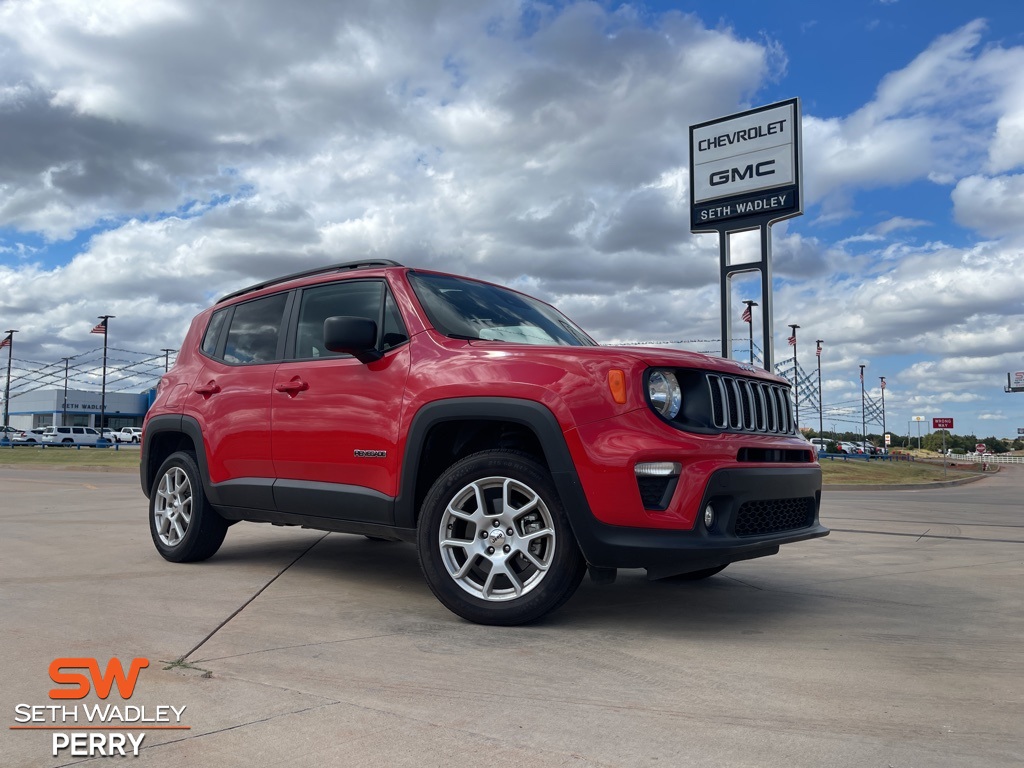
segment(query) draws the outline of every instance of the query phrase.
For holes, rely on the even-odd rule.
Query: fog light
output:
[[[715,513],[713,507],[709,504],[704,511],[704,521],[706,529],[712,529],[715,519]]]
[[[681,469],[681,464],[673,462],[644,462],[635,465],[635,473],[637,477],[667,477],[680,475]]]

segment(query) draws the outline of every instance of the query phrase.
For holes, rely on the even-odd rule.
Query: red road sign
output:
[[[932,429],[953,429],[954,423],[954,418],[932,418]]]

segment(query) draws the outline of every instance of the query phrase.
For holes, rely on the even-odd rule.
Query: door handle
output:
[[[220,393],[221,389],[216,383],[215,381],[211,380],[207,384],[198,386],[194,388],[194,392],[208,398],[212,394]]]
[[[301,392],[309,389],[309,384],[301,379],[293,379],[293,380],[275,385],[276,391],[288,394],[294,396]]]

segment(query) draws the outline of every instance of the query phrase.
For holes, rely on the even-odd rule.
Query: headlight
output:
[[[675,376],[671,371],[657,370],[651,372],[648,378],[648,397],[653,408],[663,417],[671,419],[678,415],[681,408],[682,395],[681,389]]]

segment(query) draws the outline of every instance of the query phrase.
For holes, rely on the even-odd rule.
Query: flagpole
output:
[[[100,419],[98,427],[100,434],[100,441],[104,441],[102,429],[103,430],[105,414],[105,393],[107,364],[108,342],[108,329],[109,319],[116,316],[108,315],[98,316],[102,323],[102,330],[104,347],[103,352],[103,366],[102,375],[101,398]]]
[[[795,323],[788,326],[792,329],[792,334],[790,338],[793,346],[794,377],[793,379],[795,406],[795,417],[797,432],[799,432],[799,370],[797,360],[797,347],[796,330],[801,327]]]
[[[753,351],[752,328],[752,308],[759,305],[756,301],[750,300],[743,300],[743,302],[747,307],[744,313],[749,329],[749,346],[750,364],[753,365],[754,361]]]
[[[9,350],[4,397],[4,402],[3,427],[9,426],[9,405],[10,387],[11,371],[13,352],[13,335],[18,330],[6,330],[7,336],[5,340],[5,344]],[[9,437],[5,429],[3,436],[3,441],[8,441]]]
[[[823,340],[819,339],[816,342],[817,369],[818,381],[819,411],[819,438],[823,440],[823,407],[822,390],[821,367],[821,356]]]

